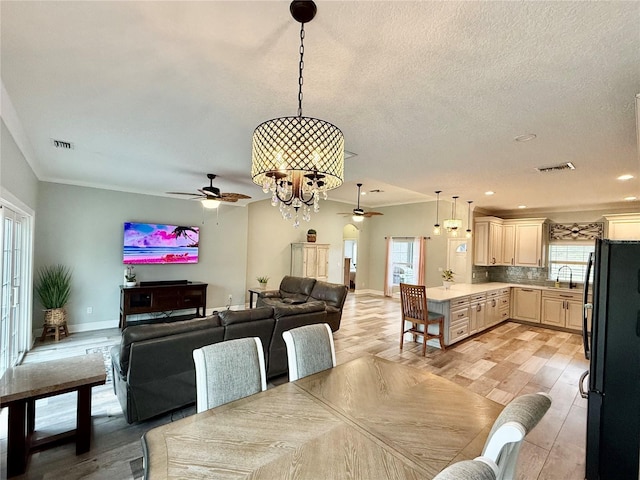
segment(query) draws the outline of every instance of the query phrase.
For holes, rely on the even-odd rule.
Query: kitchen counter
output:
[[[584,291],[581,287],[572,289],[566,288],[560,288],[536,285],[510,283],[492,282],[487,283],[469,284],[458,283],[453,284],[448,290],[443,287],[429,287],[426,291],[427,297],[429,301],[438,302],[446,302],[451,300],[469,295],[483,293],[503,288],[517,287],[520,288],[528,288],[540,290],[558,291],[575,293]]]

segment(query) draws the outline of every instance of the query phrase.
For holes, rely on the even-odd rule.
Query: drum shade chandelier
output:
[[[293,18],[301,24],[300,35],[300,46],[298,104],[297,116],[279,117],[262,123],[254,131],[252,145],[252,181],[263,188],[263,192],[272,194],[271,202],[273,206],[278,206],[284,219],[294,219],[294,228],[299,226],[299,210],[302,209],[302,220],[309,221],[311,217],[311,207],[316,214],[319,210],[319,201],[320,197],[326,200],[328,190],[334,189],[342,185],[344,177],[344,138],[340,129],[327,121],[302,116],[302,100],[304,41],[305,34],[304,25],[313,19],[317,11],[315,3],[311,0],[294,0],[290,5],[290,11]]]

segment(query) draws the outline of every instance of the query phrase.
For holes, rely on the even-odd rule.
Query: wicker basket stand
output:
[[[63,308],[52,309],[44,310],[44,321],[42,334],[39,340],[44,341],[47,336],[54,336],[56,342],[60,340],[60,335],[69,336],[66,319],[66,310]]]

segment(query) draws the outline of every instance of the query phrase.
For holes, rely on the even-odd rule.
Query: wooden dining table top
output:
[[[150,430],[142,437],[147,453],[147,472],[149,480],[178,478],[255,479],[431,479],[448,464],[480,455],[491,426],[503,407],[448,380],[418,369],[373,356],[365,356],[322,372]]]

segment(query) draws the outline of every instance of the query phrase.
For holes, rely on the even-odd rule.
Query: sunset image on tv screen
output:
[[[123,264],[157,264],[198,263],[199,227],[126,222],[124,226]]]

